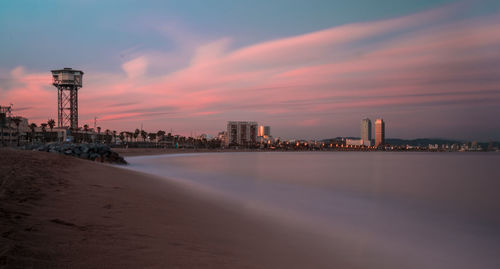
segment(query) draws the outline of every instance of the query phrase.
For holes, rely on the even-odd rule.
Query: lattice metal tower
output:
[[[52,70],[53,84],[58,90],[58,127],[68,127],[75,131],[78,127],[78,89],[82,87],[82,79],[84,72],[70,68],[65,68],[58,70]]]

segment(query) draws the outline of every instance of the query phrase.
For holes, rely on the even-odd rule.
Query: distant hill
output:
[[[430,138],[421,138],[408,140],[404,139],[393,138],[389,138],[385,140],[388,144],[396,146],[404,145],[417,146],[427,146],[430,144],[434,145],[435,144],[441,145],[444,144],[449,144],[447,145],[456,144],[460,144],[464,143],[463,141],[453,140],[444,139]]]

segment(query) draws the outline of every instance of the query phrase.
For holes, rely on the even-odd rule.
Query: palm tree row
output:
[[[75,142],[93,142],[109,144],[118,144],[118,138],[121,143],[160,143],[164,146],[177,147],[207,147],[207,139],[197,139],[190,137],[186,137],[178,135],[167,134],[164,130],[159,130],[155,132],[148,132],[144,130],[136,129],[133,131],[124,131],[118,132],[115,130],[106,129],[103,133],[100,126],[96,127],[96,133],[90,128],[88,124],[85,124],[75,132],[71,132]],[[36,123],[32,123],[28,126],[31,131],[27,136],[27,138],[32,144],[38,139],[43,143],[58,140],[54,135],[53,130],[56,124],[55,119],[50,119],[46,122],[40,123],[40,129],[42,134],[37,134],[36,128],[38,127]],[[20,145],[20,125],[22,121],[22,117],[14,117],[10,120],[17,128],[17,144]],[[47,127],[50,127],[50,137],[47,133]]]

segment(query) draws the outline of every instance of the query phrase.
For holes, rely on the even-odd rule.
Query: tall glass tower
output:
[[[385,123],[382,118],[378,119],[377,119],[375,123],[375,147],[382,146],[385,144]]]
[[[367,145],[371,145],[372,133],[372,127],[370,119],[366,118],[361,121],[361,139],[363,140],[363,144]]]

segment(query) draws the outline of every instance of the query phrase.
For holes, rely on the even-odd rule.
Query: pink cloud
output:
[[[146,72],[147,65],[147,61],[145,57],[138,57],[123,64],[122,67],[126,73],[128,78],[135,78],[143,76]]]
[[[354,112],[358,118],[364,117],[367,111],[378,111],[406,106],[420,110],[423,116],[429,106],[453,107],[473,105],[477,103],[500,104],[499,90],[500,86],[500,15],[459,20],[453,15],[468,8],[466,4],[460,3],[433,10],[399,18],[378,21],[349,24],[291,37],[259,43],[231,50],[231,38],[225,38],[197,45],[189,44],[193,49],[188,59],[174,59],[178,66],[153,75],[148,72],[150,65],[169,61],[174,54],[170,52],[146,52],[142,55],[136,52],[133,59],[122,64],[123,73],[102,74],[89,70],[84,78],[85,85],[80,94],[82,119],[87,122],[97,115],[103,124],[115,128],[130,128],[140,121],[148,121],[154,129],[170,124],[177,129],[189,129],[185,126],[208,126],[204,132],[215,132],[223,128],[225,120],[252,119],[273,125],[292,124],[304,127],[325,125],[334,121],[335,113]],[[10,90],[0,89],[0,98],[34,107],[26,112],[28,117],[37,119],[48,111],[55,111],[55,89],[50,90],[50,73],[26,73],[22,67],[10,71],[10,78],[16,86]],[[219,125],[207,124],[211,119]],[[288,116],[295,120],[283,121]]]
[[[303,120],[297,123],[297,125],[307,127],[313,126],[317,126],[320,122],[320,120],[318,119],[305,119],[307,120]]]

